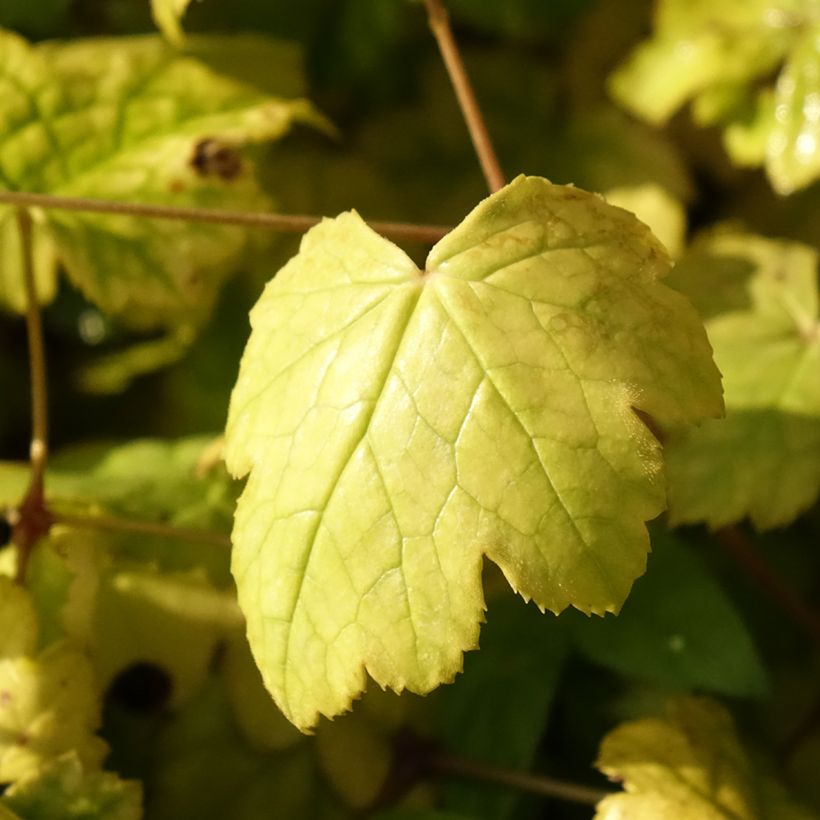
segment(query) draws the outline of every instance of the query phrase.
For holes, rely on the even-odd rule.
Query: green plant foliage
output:
[[[228,421],[226,459],[235,475],[252,474],[236,511],[233,568],[253,650],[269,688],[286,715],[302,728],[346,709],[364,686],[363,665],[382,686],[425,693],[460,670],[462,652],[475,646],[483,602],[479,573],[483,553],[499,565],[516,591],[557,613],[571,604],[586,612],[616,611],[644,566],[648,541],[643,522],[664,508],[661,448],[631,408],[637,407],[670,429],[721,412],[719,382],[706,341],[689,305],[656,280],[668,271],[667,255],[641,222],[590,194],[523,176],[484,203],[432,250],[423,273],[398,249],[375,234],[352,212],[310,231],[298,256],[271,283],[252,313],[253,333],[245,353]]]
[[[152,15],[156,24],[170,42],[177,46],[182,45],[184,36],[180,22],[192,0],[151,0]]]
[[[3,800],[19,817],[28,820],[53,820],[58,817],[67,820],[139,820],[142,816],[142,798],[140,786],[134,782],[121,780],[115,775],[104,772],[86,773],[76,754],[68,753],[47,764],[38,775],[17,784],[4,795]]]
[[[544,619],[533,605],[528,606],[506,594],[501,600],[491,602],[487,624],[482,628],[480,652],[466,656],[464,674],[439,693],[438,734],[447,750],[470,759],[485,761],[507,768],[526,770],[532,763],[563,669],[567,648],[567,641],[557,621]],[[488,787],[482,788],[454,781],[445,787],[442,800],[446,807],[465,816],[480,817],[485,819],[509,817],[517,802],[515,794]]]
[[[105,39],[54,43],[33,47],[9,32],[0,33],[0,81],[7,90],[0,104],[0,183],[6,189],[139,202],[265,210],[271,202],[258,187],[250,157],[242,152],[243,145],[280,138],[294,122],[321,122],[306,100],[275,97],[229,75],[219,74],[198,58],[179,53],[152,36],[112,42]],[[53,210],[39,217],[58,258],[75,285],[104,310],[142,329],[197,323],[207,316],[219,285],[235,269],[250,246],[247,231],[230,227],[84,214]],[[44,293],[54,292],[43,265],[38,270]],[[19,306],[19,288],[6,286],[11,306]],[[272,46],[264,44],[257,57],[264,60]],[[203,45],[218,51],[218,41]]]
[[[683,104],[691,99],[696,120],[703,125],[719,124],[726,129],[726,145],[733,159],[741,165],[764,165],[774,188],[784,194],[807,186],[820,175],[820,117],[815,110],[820,89],[820,6],[813,0],[722,0],[716,3],[705,0],[663,0],[657,5],[653,37],[638,47],[624,65],[612,76],[611,89],[617,99],[637,114],[656,124],[664,121]],[[772,84],[768,78],[778,70],[777,80]]]
[[[738,696],[761,696],[767,692],[766,672],[739,614],[698,556],[672,537],[655,529],[652,538],[652,550],[646,575],[639,580],[618,617],[601,620],[567,616],[566,623],[579,650],[593,662],[647,682],[679,690],[697,689]]]
[[[51,646],[35,658],[24,656],[0,660],[0,691],[5,693],[0,710],[0,782],[9,783],[37,774],[45,762],[66,752],[75,751],[84,766],[94,767],[99,765],[105,753],[105,745],[94,734],[99,724],[99,700],[93,672],[87,658],[76,648],[64,642]]]
[[[674,817],[684,820],[716,820],[729,817],[741,820],[809,820],[813,815],[791,803],[776,787],[762,779],[740,743],[730,716],[722,707],[708,700],[689,698],[672,703],[665,717],[644,719],[624,724],[607,735],[602,742],[597,767],[609,776],[624,782],[625,791],[606,798],[598,805],[596,820],[642,819]]]
[[[718,424],[707,421],[700,429],[675,435],[668,444],[671,516],[675,522],[705,521],[714,528],[749,516],[759,529],[786,525],[816,500],[820,487],[820,332],[816,250],[801,244],[770,240],[748,234],[720,231],[701,237],[676,268],[669,282],[687,295],[702,313],[718,366],[723,373],[727,419]]]

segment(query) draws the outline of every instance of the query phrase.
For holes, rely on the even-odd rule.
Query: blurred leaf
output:
[[[702,237],[676,267],[668,282],[688,296],[703,315],[717,364],[723,373],[727,416],[723,421],[706,421],[701,428],[673,436],[666,446],[670,491],[670,513],[675,522],[705,521],[715,528],[748,516],[761,529],[787,524],[816,500],[820,487],[820,325],[818,318],[817,253],[807,246],[731,232],[715,232]]]
[[[26,307],[26,296],[22,269],[23,261],[19,227],[15,210],[0,206],[0,308],[24,314]],[[40,303],[47,304],[55,298],[57,285],[57,270],[54,244],[52,238],[42,223],[41,219],[37,218],[32,227],[33,256],[35,287]]]
[[[137,783],[122,780],[114,774],[103,772],[85,772],[77,754],[69,753],[47,764],[37,775],[19,782],[4,794],[2,801],[26,820],[139,820],[142,816],[141,804],[142,800],[141,789]]]
[[[227,474],[220,458],[209,464],[203,461],[214,440],[214,436],[191,436],[176,440],[138,439],[119,446],[100,443],[76,447],[56,454],[50,463],[46,479],[46,497],[54,509],[91,516],[103,512],[117,516],[227,534],[239,489]],[[191,543],[175,538],[113,532],[105,535],[109,552],[121,558],[169,570],[181,570],[203,567],[218,586],[229,585],[229,549],[221,544]],[[0,505],[14,506],[21,500],[28,482],[28,467],[0,461]]]
[[[669,817],[678,820],[780,820],[811,820],[813,815],[795,806],[784,795],[755,772],[737,736],[730,715],[716,703],[703,699],[688,698],[673,702],[664,718],[648,718],[621,725],[604,738],[596,766],[611,778],[623,781],[625,791],[605,798],[598,806],[595,820],[655,820]]]
[[[29,593],[9,578],[0,575],[0,659],[13,658],[34,653],[37,645],[37,617]]]
[[[652,534],[652,549],[646,574],[638,580],[618,617],[591,620],[570,612],[563,619],[581,652],[594,662],[613,669],[626,676],[677,690],[701,689],[735,696],[760,696],[767,692],[767,675],[746,628],[734,607],[697,555],[657,527]]]
[[[153,19],[158,27],[169,41],[178,47],[183,44],[184,34],[180,22],[192,0],[151,0],[151,7]]]
[[[673,258],[679,257],[683,249],[686,230],[686,215],[682,204],[659,186],[649,183],[637,186],[612,188],[605,192],[605,198],[611,204],[625,209],[633,213],[650,228]]]
[[[480,651],[466,656],[464,674],[439,694],[437,730],[447,750],[470,759],[522,770],[529,769],[546,725],[551,705],[562,671],[567,646],[564,632],[554,618],[544,618],[535,607],[507,595],[491,604],[487,623],[482,629]],[[457,813],[489,820],[508,817],[516,805],[517,794],[472,783],[451,782],[444,787],[444,806]]]
[[[374,233],[354,212],[323,222],[304,237],[299,254],[271,281],[250,316],[253,328],[232,397],[226,435],[226,462],[234,476],[251,474],[236,511],[232,565],[252,649],[267,686],[286,715],[302,729],[344,711],[365,687],[365,670],[383,687],[426,694],[461,669],[463,652],[475,646],[483,603],[480,564],[484,555],[501,567],[513,589],[558,613],[568,606],[599,613],[618,609],[644,567],[648,540],[644,523],[663,509],[662,457],[657,442],[632,411],[637,406],[663,424],[685,425],[722,411],[718,377],[699,321],[691,306],[659,281],[668,271],[669,259],[644,224],[592,194],[523,175],[476,207],[429,255],[423,274],[399,248]]]
[[[266,209],[271,203],[259,190],[250,158],[241,152],[244,144],[278,139],[296,122],[321,122],[306,100],[271,97],[254,86],[211,70],[203,61],[177,52],[153,37],[88,40],[46,44],[35,48],[8,32],[0,34],[0,80],[8,90],[0,107],[0,178],[7,189],[118,200],[233,209]],[[140,328],[199,324],[208,314],[221,281],[238,266],[249,246],[249,232],[233,227],[52,210],[44,217],[59,258],[73,282],[98,306]]]
[[[38,774],[46,762],[68,751],[75,751],[85,767],[97,767],[105,754],[105,744],[93,734],[99,724],[99,696],[93,672],[86,656],[66,642],[50,646],[35,659],[27,657],[0,659],[0,690],[3,694],[0,704],[0,782],[7,783]]]
[[[229,592],[216,590],[199,572],[163,574],[146,570],[128,571],[114,570],[100,581],[89,642],[100,682],[104,688],[122,671],[137,663],[152,663],[170,676],[172,704],[178,704],[189,698],[204,683],[217,648],[225,638],[241,629],[242,621],[234,596]]]
[[[813,112],[820,89],[820,31],[815,0],[661,0],[656,7],[653,38],[640,45],[610,80],[613,96],[634,112],[653,123],[663,122],[686,101],[693,100],[695,116],[702,125],[721,124],[726,128],[726,144],[733,158],[742,165],[765,163],[771,183],[781,194],[805,187],[820,175],[820,117]],[[784,66],[773,86],[768,84],[768,75]]]
[[[341,820],[351,815],[335,802],[327,788],[317,777],[310,745],[305,739],[283,752],[263,754],[247,745],[239,733],[222,683],[218,678],[212,680],[167,726],[160,737],[147,787],[147,815],[155,820],[178,820],[183,817],[195,817],[199,820],[256,820],[260,817],[295,818],[311,817],[317,820]]]

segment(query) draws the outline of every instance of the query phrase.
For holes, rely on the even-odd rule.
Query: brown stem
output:
[[[123,215],[172,220],[210,223],[272,229],[288,232],[303,233],[322,221],[323,217],[310,215],[296,215],[168,206],[73,197],[67,197],[38,193],[0,191],[0,204],[6,204],[83,212]],[[450,231],[447,226],[422,225],[395,222],[368,221],[370,227],[382,235],[402,240],[435,243]]]
[[[814,641],[820,643],[820,614],[806,603],[795,593],[746,536],[743,532],[733,527],[727,527],[717,531],[716,536],[726,550],[746,573],[755,580],[792,620],[806,631]]]
[[[508,769],[447,754],[438,754],[433,761],[433,770],[441,775],[491,782],[529,793],[590,805],[597,805],[609,792],[591,787],[567,782],[545,776]]]
[[[496,154],[482,113],[478,104],[449,21],[449,15],[442,0],[425,0],[430,28],[436,40],[452,84],[478,158],[491,193],[497,191],[505,185],[505,179]]]
[[[108,515],[83,515],[51,510],[51,522],[78,528],[120,532],[125,532],[177,539],[194,543],[207,544],[230,548],[231,542],[229,537],[218,533],[202,530],[180,527],[163,523],[122,518]]]
[[[18,559],[16,577],[19,584],[24,582],[30,556],[35,544],[49,531],[50,517],[44,503],[44,486],[45,472],[48,456],[48,402],[46,362],[41,318],[34,270],[32,224],[30,215],[25,209],[19,209],[17,217],[20,237],[23,279],[26,298],[26,323],[28,340],[31,389],[31,432],[30,455],[31,473],[29,487],[21,505],[9,518],[12,525],[12,541],[18,548]]]

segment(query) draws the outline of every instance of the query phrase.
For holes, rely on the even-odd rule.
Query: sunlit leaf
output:
[[[718,365],[724,377],[727,418],[719,422],[707,421],[701,428],[673,436],[667,448],[671,515],[675,522],[705,521],[715,528],[748,516],[760,529],[786,524],[814,502],[820,490],[820,327],[818,301],[816,252],[807,246],[744,234],[720,232],[703,237],[677,266],[669,282],[689,296],[703,315]]]
[[[598,806],[595,820],[655,820],[668,817],[680,820],[723,820],[730,817],[737,820],[809,820],[813,815],[792,804],[755,771],[737,736],[730,715],[715,702],[691,698],[673,702],[664,718],[648,718],[623,724],[606,736],[602,742],[597,767],[610,777],[623,782],[625,791],[605,798]]]
[[[257,185],[253,163],[242,146],[278,139],[297,121],[320,122],[307,101],[273,96],[244,81],[216,71],[192,55],[181,54],[154,37],[84,40],[31,46],[11,33],[1,32],[0,45],[0,185],[5,189],[175,205],[247,209],[268,209],[270,202]],[[221,282],[240,263],[252,240],[245,229],[217,225],[51,210],[42,218],[54,243],[56,254],[72,281],[98,306],[140,328],[196,324],[207,316]]]
[[[25,820],[55,820],[60,817],[69,820],[141,820],[141,787],[133,781],[124,781],[114,774],[105,772],[86,772],[77,756],[71,752],[48,764],[35,776],[22,781],[12,787],[3,797],[5,803]]]
[[[15,212],[6,208],[0,208],[0,307],[19,313],[25,312],[26,304],[26,296],[23,274],[23,261],[19,227]],[[52,238],[39,219],[33,223],[33,259],[35,279],[35,286],[40,302],[47,303],[53,299],[56,291],[57,279],[55,252]]]
[[[635,50],[628,60],[611,78],[613,96],[636,113],[654,123],[663,122],[685,102],[692,100],[695,117],[703,125],[721,124],[726,128],[726,144],[734,160],[743,165],[764,164],[774,188],[784,194],[806,186],[820,175],[820,118],[815,111],[820,87],[818,6],[813,0],[663,0],[657,4],[653,36]],[[778,71],[779,75],[773,84],[769,77]]]
[[[400,250],[371,231],[354,212],[324,222],[305,237],[300,253],[271,281],[252,314],[253,329],[232,399],[225,457],[235,475],[252,472],[236,513],[233,565],[252,649],[268,686],[285,714],[302,728],[346,709],[365,684],[364,667],[383,686],[425,693],[460,671],[463,651],[475,647],[483,605],[480,575],[484,555],[499,565],[516,591],[557,613],[569,605],[598,613],[619,608],[645,563],[648,540],[643,522],[661,511],[665,495],[661,448],[633,408],[672,428],[721,412],[719,381],[704,334],[691,306],[657,280],[668,272],[668,259],[656,239],[631,215],[577,189],[523,176],[483,203],[432,250],[423,273]]]
[[[93,734],[99,723],[99,696],[93,672],[87,657],[69,644],[61,643],[54,645],[35,658],[22,657],[0,660],[0,782],[12,782],[38,773],[45,762],[68,751],[75,751],[83,765],[93,768],[99,764],[105,752],[105,744]]]

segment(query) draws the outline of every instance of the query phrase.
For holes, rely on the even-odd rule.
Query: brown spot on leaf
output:
[[[190,162],[191,166],[201,177],[216,176],[225,181],[230,181],[236,178],[242,171],[242,159],[235,149],[213,138],[205,138],[196,143]]]

